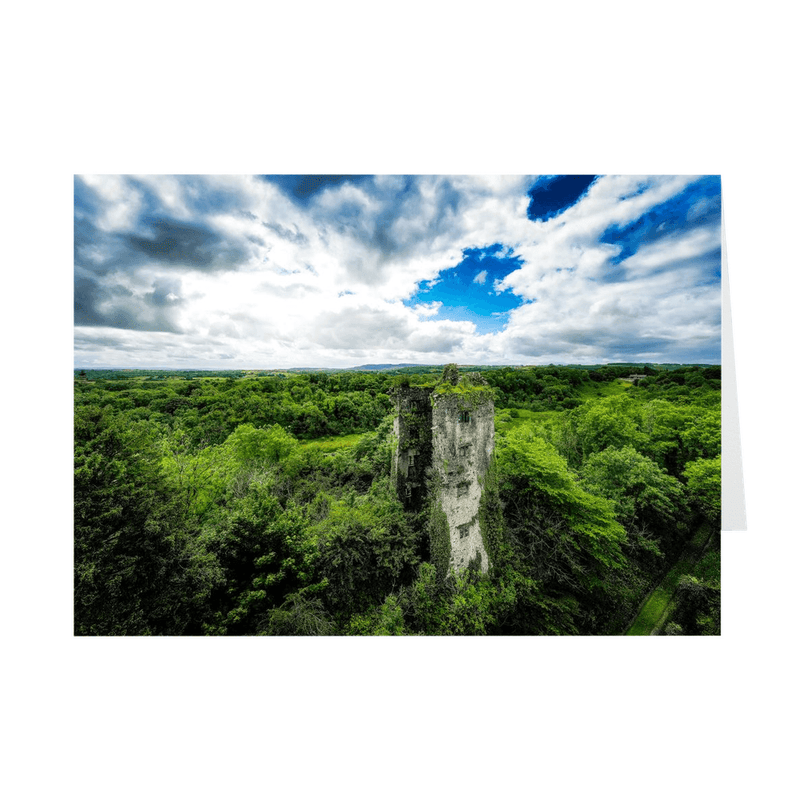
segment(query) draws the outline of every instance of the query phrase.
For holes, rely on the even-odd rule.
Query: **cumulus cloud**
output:
[[[349,366],[367,361],[439,363],[454,359],[477,363],[564,362],[618,360],[712,360],[719,347],[719,192],[709,180],[680,176],[598,177],[567,207],[536,221],[527,217],[532,187],[542,185],[535,176],[88,176],[75,179],[75,358],[82,365],[139,363],[217,365],[252,367],[306,365]],[[502,293],[519,306],[497,315],[497,305],[458,311],[459,299],[415,298],[421,287],[455,286],[450,277],[469,253],[473,260],[462,305],[473,302],[473,292]],[[495,314],[500,330],[475,327],[476,313]],[[498,259],[510,259],[498,279]]]
[[[441,301],[436,301],[428,303],[419,303],[413,306],[412,307],[414,312],[420,317],[428,317],[435,316],[443,305]]]
[[[596,180],[582,200],[557,217],[535,224],[535,233],[515,249],[526,263],[499,283],[498,288],[511,290],[530,301],[509,313],[508,325],[498,338],[506,350],[534,360],[560,362],[618,360],[712,360],[718,357],[720,292],[718,279],[720,236],[719,221],[688,230],[689,213],[679,227],[641,246],[629,257],[617,260],[629,242],[623,237],[612,243],[602,239],[610,227],[636,234],[635,223],[666,203],[676,203],[695,182],[691,177],[625,178],[613,177]]]

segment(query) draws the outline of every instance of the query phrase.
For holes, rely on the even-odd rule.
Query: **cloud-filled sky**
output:
[[[299,366],[345,367],[371,363],[545,364],[632,361],[720,363],[721,182],[717,176],[303,176],[102,176],[75,177],[75,367],[141,367],[252,369]]]

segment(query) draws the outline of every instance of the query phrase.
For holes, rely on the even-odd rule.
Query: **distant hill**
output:
[[[341,371],[384,371],[402,368],[415,367],[429,367],[433,365],[424,365],[412,363],[402,363],[400,364],[370,364],[347,368]]]
[[[329,373],[350,371],[357,372],[381,372],[410,368],[427,369],[434,368],[434,365],[425,365],[407,363],[403,364],[369,364],[350,367],[297,367],[281,368],[273,370],[264,370],[269,371],[292,373],[302,373],[325,372]]]

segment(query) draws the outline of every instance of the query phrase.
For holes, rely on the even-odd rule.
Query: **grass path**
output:
[[[660,628],[667,614],[679,580],[682,575],[690,573],[701,557],[712,534],[709,526],[704,525],[699,528],[685,548],[679,559],[673,566],[659,585],[653,590],[640,609],[634,621],[627,631],[625,635],[655,635]]]

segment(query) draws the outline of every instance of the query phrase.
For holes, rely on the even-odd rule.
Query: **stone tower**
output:
[[[472,562],[485,572],[489,567],[489,558],[485,545],[479,517],[484,478],[488,470],[494,447],[494,405],[490,389],[479,375],[473,374],[459,379],[455,365],[448,365],[441,381],[435,388],[407,387],[398,389],[395,394],[397,413],[395,424],[397,446],[393,462],[393,473],[399,496],[407,510],[419,511],[430,498],[433,511],[444,523],[436,535],[444,537],[440,550],[446,555],[448,572],[459,572]]]
[[[417,512],[422,509],[427,495],[426,479],[428,471],[432,464],[432,412],[431,395],[434,389],[425,387],[400,387],[394,391],[396,412],[394,423],[394,432],[397,442],[392,461],[392,474],[399,497],[406,511]]]

